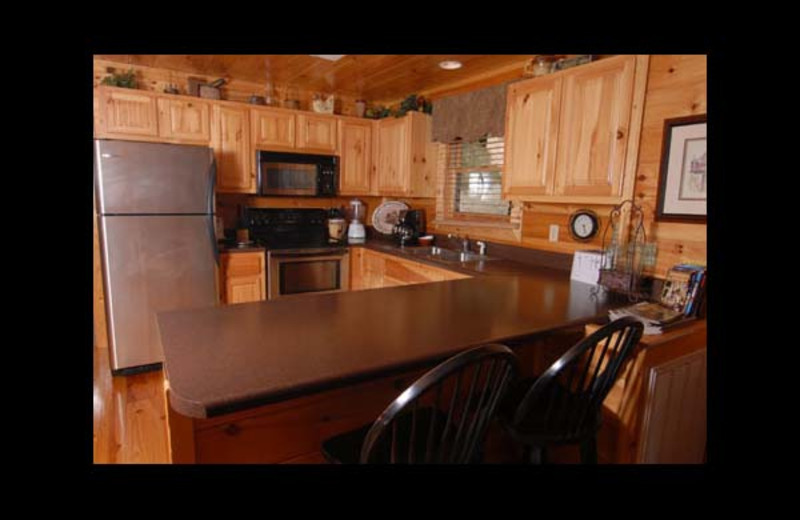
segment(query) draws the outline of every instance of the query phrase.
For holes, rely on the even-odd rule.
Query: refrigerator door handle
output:
[[[212,153],[209,169],[208,196],[208,214],[215,214],[215,189],[217,173],[217,168],[215,158]]]
[[[208,225],[209,235],[211,242],[212,250],[216,264],[219,265],[219,250],[216,237],[214,217],[215,207],[215,197],[214,199],[216,180],[216,163],[215,158],[212,153],[209,170],[208,197]]]
[[[219,264],[219,250],[216,237],[214,226],[214,214],[207,215],[208,222],[208,226],[209,236],[211,243],[212,250],[215,261],[218,266]]]

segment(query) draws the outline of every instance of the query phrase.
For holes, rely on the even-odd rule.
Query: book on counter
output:
[[[632,316],[640,321],[645,325],[644,334],[659,334],[667,330],[680,327],[694,321],[700,313],[705,297],[706,269],[703,265],[689,264],[680,264],[671,268],[668,272],[658,302],[642,302],[629,306],[609,311],[609,317],[613,320],[626,316]]]
[[[703,265],[689,264],[679,264],[670,269],[664,282],[659,302],[663,305],[673,310],[682,312],[687,317],[697,316],[700,304],[704,296],[706,273],[706,269]]]
[[[674,310],[657,302],[641,302],[630,306],[609,310],[609,316],[611,320],[616,320],[626,316],[630,316],[635,318],[644,324],[644,334],[648,335],[655,334],[660,334],[664,331],[685,324],[682,322],[694,321],[694,318],[687,318],[683,312]]]

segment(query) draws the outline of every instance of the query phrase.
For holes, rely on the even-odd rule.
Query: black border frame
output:
[[[666,119],[664,120],[663,141],[661,153],[661,161],[658,182],[657,207],[655,217],[655,221],[666,222],[699,223],[707,223],[707,213],[703,215],[672,213],[668,214],[664,213],[664,202],[666,187],[666,181],[669,163],[669,152],[671,144],[671,137],[673,128],[692,124],[707,123],[707,114],[699,114],[695,115]]]

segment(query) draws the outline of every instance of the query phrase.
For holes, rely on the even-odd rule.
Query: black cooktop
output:
[[[331,246],[328,239],[327,220],[327,210],[299,208],[288,209],[280,208],[257,208],[247,207],[245,211],[245,218],[251,239],[258,245],[263,246],[268,249],[294,249],[327,248]]]

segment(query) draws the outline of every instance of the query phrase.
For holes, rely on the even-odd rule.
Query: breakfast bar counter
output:
[[[606,317],[612,305],[603,291],[596,295],[592,285],[570,280],[568,272],[546,268],[529,267],[515,275],[478,275],[472,278],[368,290],[288,297],[279,300],[157,313],[157,318],[163,350],[173,461],[232,462],[279,462],[313,449],[325,436],[373,419],[415,377],[455,353],[483,343],[502,342],[514,349]],[[243,432],[258,430],[251,438],[257,443],[282,428],[289,428],[281,436],[294,442],[301,431],[312,430],[303,446],[267,456],[263,450],[243,453]],[[278,421],[277,416],[291,409],[300,416]],[[331,411],[344,402],[342,418]],[[300,428],[298,422],[308,421],[317,425]],[[185,457],[188,441],[194,446]],[[226,440],[232,445],[220,449]]]
[[[473,345],[518,339],[593,320],[606,315],[607,304],[590,293],[592,287],[549,271],[536,276],[484,277],[381,289],[307,296],[213,308],[176,311],[158,314],[167,378],[170,385],[170,405],[186,416],[205,418],[424,365],[431,365]]]

